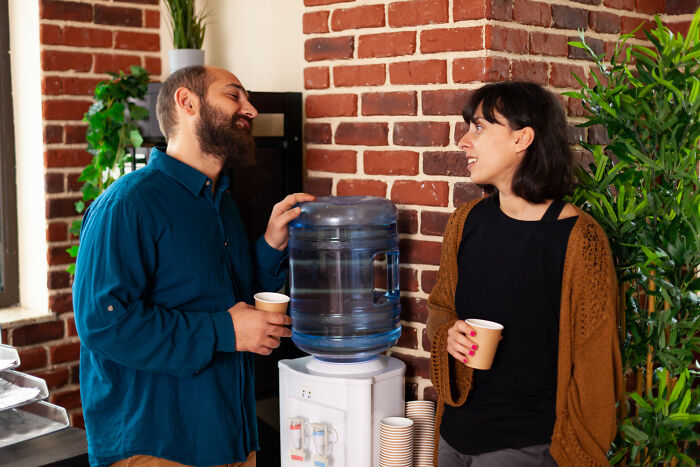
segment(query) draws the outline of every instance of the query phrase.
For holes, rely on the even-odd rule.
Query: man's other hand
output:
[[[297,217],[301,212],[300,208],[294,207],[297,203],[316,200],[314,196],[304,193],[296,193],[287,196],[273,207],[272,211],[264,237],[267,243],[272,247],[281,251],[286,248],[288,241],[288,223]]]
[[[268,356],[273,349],[279,347],[281,337],[291,337],[291,330],[284,326],[291,325],[291,319],[288,315],[278,312],[270,312],[259,310],[244,302],[239,302],[228,310],[233,322],[236,342],[236,351],[246,351]]]

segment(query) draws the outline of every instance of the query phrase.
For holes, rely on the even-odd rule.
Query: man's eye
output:
[[[234,100],[238,101],[239,99],[239,95],[237,94],[230,94],[231,97],[235,99]]]

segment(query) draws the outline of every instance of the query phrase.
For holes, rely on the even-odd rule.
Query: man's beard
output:
[[[253,138],[249,132],[238,127],[237,121],[244,118],[249,124],[249,128],[252,132],[253,123],[251,119],[243,115],[237,114],[232,117],[227,117],[223,111],[210,104],[205,97],[201,102],[200,115],[196,128],[196,135],[201,151],[224,161],[224,170],[230,169],[233,165],[250,166],[255,162],[254,153],[255,143]]]

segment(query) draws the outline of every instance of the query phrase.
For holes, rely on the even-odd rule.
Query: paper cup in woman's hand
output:
[[[255,308],[259,310],[277,312],[285,313],[290,299],[288,296],[283,294],[270,292],[262,292],[254,295],[255,304]]]
[[[469,357],[466,365],[472,368],[484,370],[490,369],[500,340],[503,327],[500,323],[479,319],[468,319],[464,321],[475,330],[476,335],[468,337],[478,345],[475,355]]]

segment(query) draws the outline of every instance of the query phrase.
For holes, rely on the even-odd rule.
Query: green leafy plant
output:
[[[582,143],[594,159],[587,170],[577,170],[579,185],[571,202],[580,205],[600,223],[609,237],[619,279],[621,300],[620,335],[626,377],[634,388],[620,406],[620,430],[611,451],[611,462],[632,465],[695,465],[699,454],[700,402],[696,353],[700,351],[700,280],[697,273],[700,262],[700,183],[698,179],[700,124],[700,14],[698,10],[691,23],[686,37],[673,33],[656,18],[656,29],[644,32],[650,46],[629,42],[637,31],[620,36],[607,63],[604,55],[596,55],[580,32],[581,40],[569,44],[587,50],[596,64],[591,87],[577,76],[582,90],[564,94],[580,99],[586,112],[584,127],[601,126],[608,137],[605,146]]]
[[[124,173],[125,164],[131,159],[127,147],[138,147],[143,143],[143,139],[135,122],[148,117],[148,110],[136,104],[133,99],[142,99],[146,95],[149,75],[145,69],[137,66],[131,66],[131,74],[126,74],[122,71],[111,73],[112,79],[100,82],[95,89],[95,101],[82,119],[88,123],[86,138],[88,145],[88,152],[93,155],[93,159],[83,170],[78,180],[82,183],[82,199],[74,204],[77,213],[83,213],[87,203],[96,198]],[[82,220],[77,220],[72,223],[70,231],[74,236],[79,234]],[[78,245],[70,247],[67,251],[73,258],[77,257]],[[67,269],[72,275],[75,270],[75,264],[71,264]]]
[[[173,38],[173,45],[175,49],[201,49],[203,42],[206,29],[206,20],[209,14],[208,10],[198,14],[195,11],[195,0],[164,0],[164,4],[169,17],[168,19]]]

